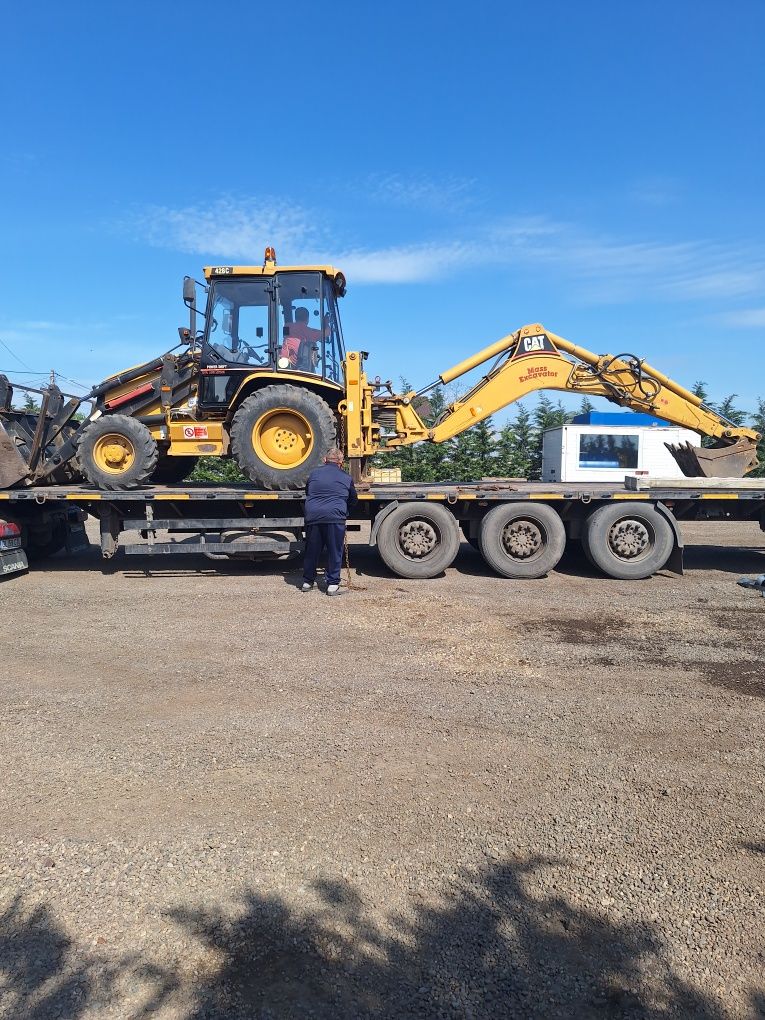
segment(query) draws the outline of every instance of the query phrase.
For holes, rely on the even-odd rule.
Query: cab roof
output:
[[[346,281],[343,273],[335,267],[327,265],[277,265],[275,261],[267,260],[260,266],[237,266],[229,265],[207,266],[203,269],[206,280],[230,276],[272,276],[278,274],[305,272],[320,272],[333,280],[339,294],[344,294]]]

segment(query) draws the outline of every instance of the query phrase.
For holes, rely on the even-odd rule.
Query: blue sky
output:
[[[212,262],[261,262],[264,245],[274,244],[281,263],[322,260],[343,268],[350,284],[342,307],[347,345],[371,351],[370,372],[423,385],[459,359],[527,322],[538,322],[597,352],[633,351],[685,384],[706,378],[714,397],[736,392],[747,409],[765,392],[765,237],[762,195],[765,4],[758,2],[597,3],[355,3],[97,4],[74,2],[9,7],[0,39],[3,132],[0,147],[1,270],[0,338],[24,364],[0,347],[0,370],[57,371],[84,384],[171,347],[186,316],[180,297],[182,276]]]

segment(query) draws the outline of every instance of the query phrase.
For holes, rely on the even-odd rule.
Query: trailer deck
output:
[[[765,480],[739,479],[626,480],[622,486],[611,483],[549,483],[489,478],[469,483],[394,483],[358,487],[359,504],[351,516],[351,527],[371,521],[370,541],[393,572],[406,577],[433,577],[453,561],[462,536],[474,545],[496,571],[508,577],[538,577],[555,567],[567,541],[581,541],[591,562],[613,577],[640,578],[665,567],[682,573],[682,538],[677,521],[691,519],[756,520],[765,528]],[[292,558],[303,552],[305,491],[268,491],[243,484],[198,483],[114,491],[77,484],[0,491],[0,518],[33,525],[41,517],[74,508],[100,520],[102,556],[112,558],[124,532],[141,537],[144,544],[130,543],[125,552],[160,555],[202,553],[213,558]]]

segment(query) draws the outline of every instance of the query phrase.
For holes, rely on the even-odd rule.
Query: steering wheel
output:
[[[244,348],[250,358],[251,358],[260,364],[264,364],[267,359],[259,354],[257,349],[247,342],[240,338],[239,343],[240,348]],[[261,345],[262,349],[267,349],[267,344]]]

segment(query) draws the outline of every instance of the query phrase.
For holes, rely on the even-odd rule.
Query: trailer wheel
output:
[[[401,577],[414,579],[431,578],[441,574],[454,560],[460,547],[460,536],[458,524],[452,513],[443,506],[423,503],[404,503],[391,512],[381,523],[377,539],[377,546],[382,559],[392,572]]]
[[[101,417],[86,426],[78,442],[77,457],[80,469],[88,481],[101,488],[113,490],[130,490],[149,483],[156,468],[158,459],[158,447],[147,427],[135,419],[125,415],[114,414]]]
[[[301,488],[314,468],[321,464],[326,453],[335,443],[336,423],[334,413],[323,399],[311,391],[288,385],[264,387],[247,397],[236,412],[231,425],[231,450],[240,468],[253,483],[269,489],[281,490]]]
[[[565,528],[558,514],[548,505],[525,502],[499,505],[488,512],[481,523],[479,534],[479,549],[486,562],[498,573],[504,577],[530,579],[542,577],[556,566],[564,551],[566,540]]]
[[[583,524],[582,543],[585,553],[592,564],[612,578],[625,580],[647,578],[664,566],[672,551],[674,540],[671,527],[664,517],[652,507],[620,504],[603,505],[594,511]]]

